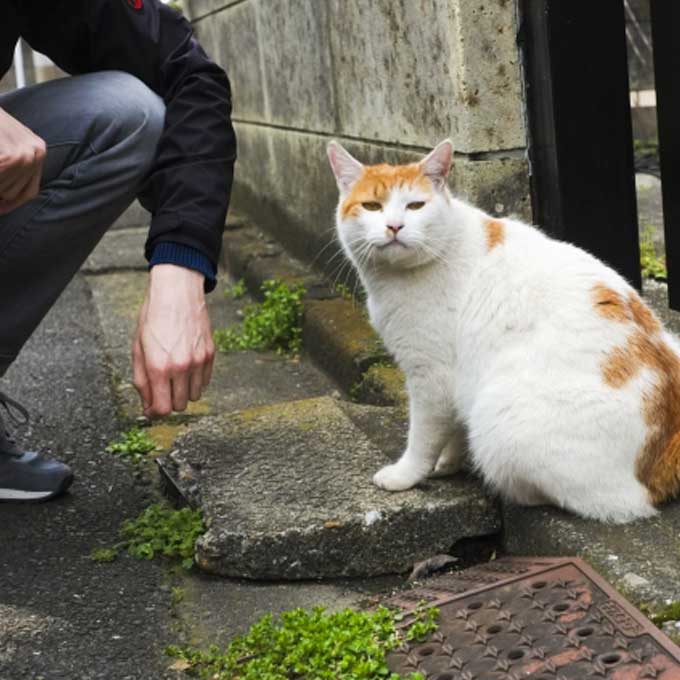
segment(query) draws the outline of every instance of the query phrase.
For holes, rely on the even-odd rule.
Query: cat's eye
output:
[[[407,204],[407,209],[412,210],[418,210],[422,208],[425,204],[425,202],[423,201],[418,201],[414,202],[411,202]]]
[[[363,208],[370,211],[378,211],[382,209],[382,207],[381,203],[377,202],[363,202],[362,205]]]

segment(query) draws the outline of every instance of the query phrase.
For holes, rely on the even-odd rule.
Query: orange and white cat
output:
[[[680,492],[680,346],[623,278],[592,255],[570,244],[551,239],[537,229],[514,219],[496,219],[452,196],[445,183],[452,161],[452,145],[447,139],[420,162],[401,166],[364,166],[334,141],[327,150],[340,192],[337,220],[338,238],[365,286],[370,319],[406,375],[411,414],[407,447],[399,461],[378,471],[373,482],[390,492],[411,488],[432,473],[455,473],[467,455],[489,485],[506,498],[522,505],[551,504],[603,521],[624,522],[654,515],[656,506]]]

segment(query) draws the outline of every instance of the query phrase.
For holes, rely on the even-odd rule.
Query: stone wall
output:
[[[452,185],[457,193],[495,214],[530,215],[525,126],[519,57],[516,41],[516,6],[513,0],[191,0],[184,3],[203,47],[228,71],[233,87],[234,116],[239,140],[239,158],[233,206],[263,224],[309,263],[332,238],[336,190],[324,149],[331,138],[339,139],[358,159],[368,162],[413,160],[444,138],[452,137],[456,151]]]

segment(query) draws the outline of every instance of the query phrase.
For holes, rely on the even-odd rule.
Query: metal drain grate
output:
[[[429,680],[556,680],[600,678],[619,680],[680,680],[680,649],[581,560],[507,558],[428,581],[426,587],[402,593],[390,599],[386,604],[401,608],[407,615],[401,625],[408,626],[418,603],[424,601],[441,608],[440,629],[426,642],[403,645],[389,655],[388,662],[392,670],[403,675],[417,671]]]

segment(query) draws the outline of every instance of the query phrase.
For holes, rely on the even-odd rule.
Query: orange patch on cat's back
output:
[[[486,241],[487,251],[490,252],[496,247],[503,244],[505,240],[505,226],[500,220],[490,219],[485,222],[484,226],[486,237]]]
[[[593,302],[596,313],[610,320],[620,322],[626,322],[632,320],[632,314],[629,306],[625,298],[616,291],[602,283],[597,283],[592,289]]]
[[[343,202],[341,208],[342,217],[356,216],[362,203],[367,202],[384,202],[393,188],[407,186],[418,186],[428,192],[432,190],[432,181],[424,175],[420,164],[414,163],[406,165],[393,165],[385,164],[366,166],[361,176]]]
[[[651,310],[635,292],[631,291],[628,298],[628,303],[635,323],[647,333],[652,334],[659,332],[661,329],[661,324]]]
[[[651,310],[633,290],[625,296],[603,284],[597,284],[592,290],[595,310],[600,315],[614,322],[630,324],[632,330],[624,346],[614,348],[608,353],[601,367],[604,383],[618,390],[626,385],[645,368],[654,374],[654,386],[643,393],[642,402],[642,415],[648,430],[647,439],[636,460],[636,477],[648,489],[651,502],[655,505],[680,494],[680,358],[661,335],[662,326]]]

